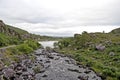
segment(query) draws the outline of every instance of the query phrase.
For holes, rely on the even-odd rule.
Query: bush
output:
[[[27,54],[31,53],[33,50],[33,49],[26,44],[22,44],[18,46],[17,45],[17,49],[21,52]]]
[[[30,40],[26,41],[25,40],[25,44],[26,44],[30,47],[34,49],[36,49],[41,46],[38,42]]]

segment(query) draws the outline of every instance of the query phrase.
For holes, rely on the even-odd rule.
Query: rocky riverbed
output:
[[[36,57],[35,61],[31,61],[30,59],[21,60],[23,61],[19,63],[14,63],[12,64],[8,67],[6,67],[0,71],[1,79],[2,80],[2,79],[9,80],[100,80],[102,79],[98,76],[97,76],[95,72],[86,67],[84,67],[81,65],[77,65],[75,60],[66,56],[65,56],[62,54],[57,53],[51,50],[47,51],[49,50],[41,49],[39,49],[35,51],[34,54]]]

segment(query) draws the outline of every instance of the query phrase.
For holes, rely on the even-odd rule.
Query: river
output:
[[[54,48],[54,43],[59,41],[41,41],[39,42],[44,48],[49,47]]]
[[[50,49],[51,50],[43,49],[43,48],[41,49],[35,50],[33,53],[34,58],[35,56],[34,60],[32,60],[28,58],[25,59],[18,63],[14,63],[6,69],[6,68],[2,70],[3,74],[3,76],[4,76],[6,80],[102,80],[101,77],[98,76],[94,71],[87,67],[85,67],[81,65],[77,65],[75,60],[62,54],[54,52],[54,50]],[[43,41],[38,43],[41,43],[44,48],[47,47],[47,46],[53,48],[54,46],[53,47],[54,42],[58,42],[56,41]],[[1,77],[0,79],[1,80]]]

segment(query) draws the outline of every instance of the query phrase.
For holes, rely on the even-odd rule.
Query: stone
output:
[[[100,51],[104,51],[106,47],[101,44],[97,45],[96,45],[95,49],[96,47],[96,50]]]
[[[76,69],[72,69],[68,68],[68,70],[73,72],[82,73],[80,71]]]
[[[109,55],[110,56],[114,56],[116,54],[114,52],[110,52]]]
[[[8,79],[12,80],[11,79],[13,80],[15,77],[15,71],[12,69],[9,68],[3,71],[3,76],[4,78],[10,80]]]

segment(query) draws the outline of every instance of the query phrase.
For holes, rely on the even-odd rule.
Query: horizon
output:
[[[120,18],[119,13],[120,13],[119,9],[119,5],[120,1],[118,0],[75,0],[35,0],[37,1],[29,0],[22,0],[18,1],[14,0],[0,0],[0,19],[1,19],[6,23],[10,25],[14,26],[35,34],[47,36],[64,37],[71,37],[76,33],[80,34],[84,31],[87,31],[88,33],[95,32],[101,32],[105,31],[105,33],[107,33],[114,29],[119,28],[120,28]]]

